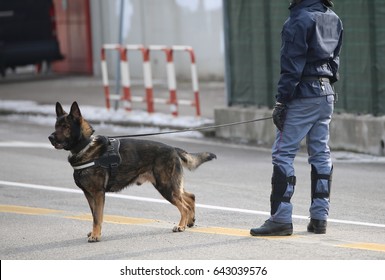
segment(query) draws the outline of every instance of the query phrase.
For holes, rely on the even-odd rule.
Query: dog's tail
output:
[[[181,160],[183,166],[192,171],[193,170],[197,169],[200,165],[206,162],[217,158],[215,154],[207,152],[197,153],[189,153],[179,148],[175,148]]]

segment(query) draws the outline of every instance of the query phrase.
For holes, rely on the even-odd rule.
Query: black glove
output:
[[[330,0],[323,0],[323,2],[322,0],[323,4],[329,7],[333,7],[333,2]]]
[[[282,103],[276,102],[275,106],[274,106],[272,115],[273,119],[273,122],[277,128],[281,131],[283,130],[283,128],[286,116],[287,109],[286,105]]]

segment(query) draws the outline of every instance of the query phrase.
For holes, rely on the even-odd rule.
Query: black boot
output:
[[[290,203],[291,196],[284,196],[287,189],[288,184],[290,184],[294,187],[296,183],[296,176],[287,177],[281,170],[279,166],[274,165],[273,169],[272,182],[272,189],[270,198],[271,216],[275,214],[279,207],[282,202]],[[252,228],[249,233],[254,236],[284,236],[291,235],[293,231],[293,227],[292,223],[280,223],[267,220],[261,227],[257,228]]]
[[[268,220],[260,227],[258,228],[253,228],[250,230],[250,234],[254,236],[287,236],[292,235],[293,231],[293,227],[292,223],[279,223]]]
[[[326,232],[327,222],[328,221],[324,220],[311,219],[307,227],[307,231],[309,232],[313,232],[317,234],[325,234]]]

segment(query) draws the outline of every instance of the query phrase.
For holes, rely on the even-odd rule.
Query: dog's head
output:
[[[56,149],[73,150],[82,140],[90,138],[94,131],[92,127],[82,116],[77,102],[73,102],[69,114],[64,111],[61,104],[58,101],[56,104],[56,111],[57,117],[55,125],[55,131],[48,137],[51,143]]]

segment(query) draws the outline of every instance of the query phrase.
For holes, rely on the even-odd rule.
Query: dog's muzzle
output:
[[[57,141],[55,132],[51,134],[51,136],[50,134],[48,138],[52,145],[57,149],[62,149],[64,148],[64,144],[62,143],[58,143],[58,141]]]

